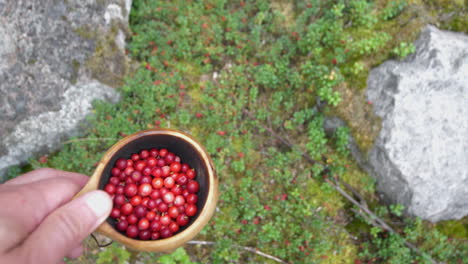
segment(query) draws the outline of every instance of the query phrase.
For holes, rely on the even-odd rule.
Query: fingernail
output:
[[[87,194],[86,195],[85,200],[87,205],[94,213],[98,218],[106,218],[110,213],[112,207],[112,203],[108,194],[102,191],[94,191]]]

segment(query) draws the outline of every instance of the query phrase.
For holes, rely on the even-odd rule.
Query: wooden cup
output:
[[[96,169],[89,181],[76,196],[80,196],[90,191],[98,189],[103,189],[107,183],[111,174],[110,172],[115,163],[118,158],[130,158],[130,154],[137,153],[143,149],[157,148],[158,149],[165,148],[179,156],[183,162],[187,164],[196,171],[196,179],[200,185],[197,204],[198,210],[197,214],[191,218],[190,223],[179,231],[174,236],[164,239],[144,241],[130,238],[119,232],[114,228],[116,220],[109,218],[95,230],[135,251],[168,252],[173,250],[195,237],[207,223],[214,213],[218,196],[218,181],[212,161],[207,152],[197,141],[187,134],[175,130],[163,129],[152,129],[138,132],[124,138],[111,147],[105,154],[98,164]]]

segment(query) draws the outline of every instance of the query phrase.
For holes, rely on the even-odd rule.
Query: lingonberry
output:
[[[163,238],[167,238],[172,236],[172,232],[168,229],[170,228],[165,227],[167,228],[163,228],[160,232],[160,236]]]
[[[143,159],[147,159],[150,155],[149,151],[147,150],[142,150],[139,155],[140,158]]]
[[[168,215],[164,215],[160,217],[160,223],[164,226],[170,225],[169,224],[171,221],[171,217]]]
[[[142,218],[142,217],[146,216],[147,212],[147,208],[146,207],[142,205],[139,205],[134,208],[134,213],[138,218]]]
[[[119,175],[121,172],[121,170],[117,167],[115,167],[111,169],[111,175],[114,176],[119,176]]]
[[[175,183],[175,182],[174,178],[170,177],[168,177],[164,179],[164,187],[169,188],[170,188],[174,187]]]
[[[182,172],[186,172],[189,168],[188,164],[184,164],[186,163],[182,164],[181,165],[181,170]]]
[[[192,217],[190,216],[194,216],[197,212],[197,208],[196,205],[192,204],[188,204],[185,210],[186,215]]]
[[[133,181],[134,182],[138,182],[140,181],[142,177],[142,173],[141,172],[137,170],[138,171],[134,171],[130,174],[132,175],[130,176]]]
[[[148,240],[150,239],[152,234],[151,231],[147,230],[143,230],[139,232],[139,236],[138,237],[142,240]]]
[[[174,199],[174,204],[175,206],[179,206],[184,205],[186,201],[185,202],[185,198],[181,195],[177,195]]]
[[[136,184],[132,183],[131,183],[127,185],[126,184],[124,191],[126,196],[128,197],[132,197],[136,195],[138,191],[138,188]]]
[[[198,196],[195,194],[189,194],[187,197],[186,202],[190,204],[196,204],[198,200]]]
[[[122,205],[120,209],[122,214],[126,215],[130,215],[133,211],[133,207],[130,203],[126,203]]]
[[[126,230],[128,226],[128,222],[124,220],[117,222],[116,225],[117,230],[121,231],[125,231]]]
[[[163,201],[167,204],[169,204],[173,202],[175,198],[174,194],[172,192],[168,192],[164,194],[163,197]]]
[[[111,210],[110,217],[115,218],[119,218],[120,216],[120,210],[118,208],[114,208]]]
[[[172,172],[177,173],[181,171],[181,164],[177,162],[173,162],[170,164],[170,168]]]
[[[187,215],[183,214],[179,214],[179,215],[176,220],[177,224],[180,226],[186,226],[189,222],[189,217]]]
[[[158,155],[158,150],[154,148],[152,150],[151,148],[149,152],[151,157],[157,157]]]
[[[199,184],[198,182],[194,180],[190,180],[187,184],[187,190],[191,193],[197,193],[199,190]]]
[[[141,218],[138,223],[138,229],[141,230],[145,230],[149,228],[149,224],[150,224],[148,220],[149,219],[143,218]]]
[[[142,200],[141,196],[137,195],[135,197],[134,195],[131,199],[130,197],[130,202],[132,205],[133,206],[137,206],[141,204]]]
[[[126,230],[126,235],[131,238],[134,238],[138,236],[139,232],[138,228],[136,227],[138,226],[133,225],[129,225]]]
[[[173,206],[168,209],[168,214],[171,218],[176,219],[178,217],[179,213],[179,211],[177,207],[175,206]]]
[[[116,165],[117,169],[123,170],[124,169],[127,167],[127,161],[125,159],[121,158],[116,161]]]
[[[132,214],[128,215],[126,219],[129,224],[136,224],[138,222],[138,218],[135,214]]]
[[[143,197],[145,197],[150,195],[153,189],[152,190],[152,185],[148,183],[143,183],[145,184],[141,184],[138,189],[138,193]]]
[[[164,158],[168,153],[168,150],[164,148],[162,149],[160,149],[159,154],[159,156]]]
[[[115,193],[116,187],[114,184],[108,183],[110,184],[108,184],[104,187],[104,191],[105,191],[109,194],[111,195]]]
[[[151,223],[149,228],[151,229],[149,230],[155,231],[159,231],[161,229],[162,225],[159,220],[153,220]]]
[[[179,229],[179,225],[175,222],[171,222],[168,227],[171,232],[174,233],[178,231]]]
[[[152,180],[152,177],[147,175],[148,176],[143,176],[141,180],[140,179],[140,184],[144,184],[147,183],[151,184]]]
[[[116,194],[113,200],[114,201],[114,205],[118,207],[119,207],[125,203],[125,196],[121,194]]]

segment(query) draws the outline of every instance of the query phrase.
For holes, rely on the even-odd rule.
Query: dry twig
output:
[[[263,252],[254,248],[250,247],[242,246],[238,245],[234,245],[234,247],[253,253],[280,263],[284,264],[288,264],[288,263],[276,257]],[[212,241],[201,241],[194,240],[187,242],[187,244],[200,245],[207,245],[212,246],[216,244],[216,242]]]

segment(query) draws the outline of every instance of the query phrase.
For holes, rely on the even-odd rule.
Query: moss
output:
[[[70,79],[70,81],[72,84],[76,84],[80,67],[81,66],[78,60],[74,59],[72,61],[72,75]]]
[[[82,38],[90,40],[93,39],[95,39],[97,36],[98,35],[96,31],[92,29],[89,25],[86,25],[75,28],[74,31],[75,33]]]
[[[436,224],[436,228],[442,233],[448,237],[451,238],[455,238],[466,239],[468,236],[468,217],[466,217],[460,220],[456,220],[442,221]]]

